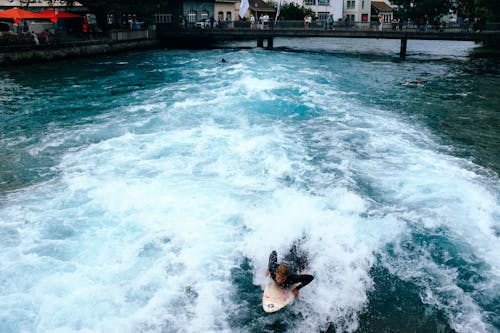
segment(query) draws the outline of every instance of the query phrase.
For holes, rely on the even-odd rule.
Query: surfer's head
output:
[[[286,265],[282,264],[280,264],[276,270],[275,277],[276,283],[279,285],[283,284],[286,280],[288,276],[288,268]]]

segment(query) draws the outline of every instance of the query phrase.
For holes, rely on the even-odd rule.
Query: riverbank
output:
[[[148,30],[140,30],[138,31],[112,31],[108,37],[91,40],[75,40],[48,45],[16,45],[0,48],[0,66],[7,66],[21,64],[31,64],[35,62],[42,62],[75,57],[83,57],[91,55],[103,54],[158,47],[161,42],[155,38],[155,35]]]

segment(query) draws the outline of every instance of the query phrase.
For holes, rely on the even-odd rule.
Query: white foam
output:
[[[484,274],[494,282],[499,278],[494,216],[498,216],[498,206],[491,180],[475,175],[464,161],[442,154],[431,135],[383,110],[367,108],[336,88],[336,74],[324,74],[324,67],[291,73],[285,64],[270,77],[252,71],[257,62],[252,52],[239,52],[241,63],[200,70],[193,69],[188,73],[210,85],[207,91],[193,93],[195,84],[180,80],[176,89],[169,86],[154,90],[155,100],[114,110],[93,118],[96,122],[77,124],[69,130],[55,129],[29,148],[34,156],[50,149],[60,149],[61,159],[53,180],[10,195],[0,210],[0,225],[8,242],[1,243],[0,270],[19,284],[2,280],[1,318],[13,318],[12,308],[24,313],[25,330],[64,332],[134,332],[139,331],[232,332],[228,317],[240,306],[230,272],[245,257],[251,260],[254,284],[262,287],[266,282],[265,271],[270,250],[276,249],[282,257],[295,240],[304,238],[303,248],[310,254],[310,272],[316,277],[311,286],[302,289],[300,299],[288,310],[304,316],[293,325],[297,331],[319,331],[333,322],[340,330],[354,332],[358,326],[358,315],[365,309],[373,282],[369,273],[387,243],[396,243],[416,228],[446,228],[492,268]],[[423,300],[444,310],[456,331],[487,330],[481,310],[470,295],[460,290],[451,271],[435,265],[432,260],[422,260],[417,267],[413,261],[382,257],[382,263],[401,278],[410,280],[431,269],[436,277],[431,285],[421,283],[427,293]],[[267,109],[276,103],[297,106],[298,110]],[[315,117],[287,117],[305,111],[317,112]],[[456,303],[446,303],[447,295],[456,295]],[[282,93],[282,89],[293,89],[293,97]],[[310,77],[321,76],[319,84]]]

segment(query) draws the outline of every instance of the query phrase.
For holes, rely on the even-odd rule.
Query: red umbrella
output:
[[[16,7],[11,9],[10,9],[0,12],[0,18],[2,18],[13,19],[17,24],[20,20],[25,19],[49,19],[51,18],[47,15],[42,14],[25,10]]]
[[[39,13],[45,15],[50,16],[50,20],[55,23],[58,19],[65,18],[82,18],[82,16],[77,14],[71,13],[72,12],[57,11],[53,9],[50,9],[39,12]]]

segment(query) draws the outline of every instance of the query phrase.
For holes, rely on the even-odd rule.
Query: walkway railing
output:
[[[275,22],[272,20],[264,24],[257,22],[252,26],[250,22],[246,21],[222,22],[214,22],[212,26],[208,21],[200,25],[200,21],[194,22],[185,22],[181,23],[172,21],[172,16],[167,14],[157,14],[155,17],[156,23],[170,23],[174,29],[258,29],[312,29],[316,30],[321,29],[327,30],[366,31],[405,31],[438,32],[467,32],[490,31],[500,31],[500,23],[488,23],[482,27],[467,23],[447,23],[423,25],[412,22],[404,22],[402,25],[389,23],[383,23],[382,28],[378,25],[378,22],[362,22],[336,21],[333,26],[328,26],[327,22],[323,20],[318,20],[314,21],[309,25],[305,25],[303,21],[288,20]]]

